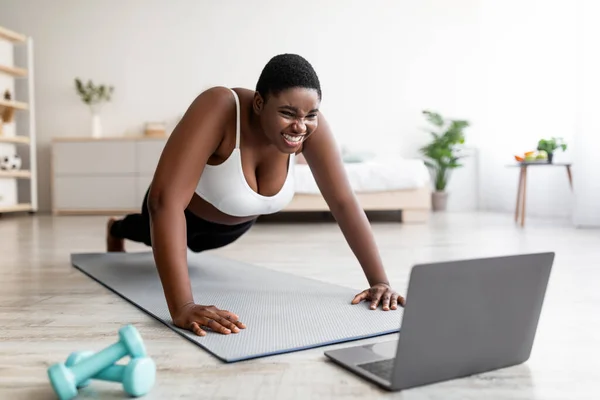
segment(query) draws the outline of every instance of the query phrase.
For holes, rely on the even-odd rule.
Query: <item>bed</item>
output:
[[[359,162],[348,162],[344,164],[350,183],[361,205],[365,211],[401,211],[401,222],[423,222],[427,221],[431,208],[431,194],[429,173],[422,160],[416,159],[398,158],[400,159],[375,159]],[[295,166],[296,195],[290,204],[282,211],[329,211],[328,207],[320,193],[309,167],[304,163],[299,162]]]

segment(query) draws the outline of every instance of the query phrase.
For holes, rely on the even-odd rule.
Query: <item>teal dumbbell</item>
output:
[[[92,379],[115,382],[121,382],[125,392],[134,397],[142,396],[148,393],[154,385],[156,373],[156,367],[154,361],[148,357],[142,357],[138,358],[132,358],[128,364],[124,365],[116,364],[102,370],[96,375],[90,378]],[[70,355],[65,363],[68,368],[94,355],[92,351],[83,351],[81,352],[75,352]],[[90,380],[86,380],[78,385],[79,388],[87,386]]]
[[[64,364],[65,366],[69,368],[75,365],[80,362],[84,359],[89,357],[95,353],[92,351],[77,351],[79,352],[74,352],[69,355]],[[86,380],[77,384],[77,388],[81,388],[86,387],[90,384],[90,380]]]
[[[55,363],[49,367],[47,373],[52,386],[55,392],[60,400],[69,400],[73,398],[77,395],[77,387],[103,370],[114,364],[122,358],[129,355],[131,358],[146,357],[146,350],[143,341],[137,330],[131,325],[123,326],[119,331],[119,341],[97,353],[94,354],[71,367],[67,367],[64,363]]]

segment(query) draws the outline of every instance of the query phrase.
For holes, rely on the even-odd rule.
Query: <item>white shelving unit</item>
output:
[[[33,39],[25,35],[0,26],[0,160],[6,156],[18,155],[23,162],[21,168],[17,170],[0,170],[0,214],[11,212],[34,212],[38,211],[36,131],[34,102]],[[24,180],[28,181],[29,192],[27,198],[20,194],[19,182]],[[14,65],[17,53],[22,57],[24,65]],[[6,99],[4,95],[8,89],[11,99]],[[20,83],[24,83],[26,88],[21,87]]]

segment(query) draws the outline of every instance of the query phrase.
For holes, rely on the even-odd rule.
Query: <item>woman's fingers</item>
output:
[[[396,292],[388,287],[387,286],[374,286],[356,295],[352,301],[352,304],[357,304],[364,300],[370,301],[370,309],[375,310],[381,304],[384,311],[396,310],[399,304],[404,307],[405,303],[405,299]]]
[[[396,310],[397,308],[398,302],[398,298],[400,298],[402,297],[395,294],[391,297],[390,306],[390,307],[392,310]]]
[[[206,318],[207,317],[203,318],[202,325],[205,326],[218,333],[226,334],[226,335],[231,333],[231,330],[227,328],[218,322],[214,319],[210,317]],[[221,318],[216,316],[215,316],[215,318]]]
[[[197,335],[200,336],[205,336],[206,334],[206,332],[200,328],[199,324],[196,322],[192,322],[190,327],[193,332]]]
[[[405,307],[406,303],[406,299],[402,296],[399,295],[398,297],[398,301],[401,306],[404,307]]]
[[[224,334],[239,333],[241,329],[246,329],[245,325],[239,321],[237,315],[228,311],[219,309],[214,306],[203,306],[195,305],[187,310],[175,323],[179,327],[185,328],[193,332],[199,336],[206,336],[209,328],[214,332]]]
[[[374,288],[370,289],[370,295],[371,303],[370,307],[372,310],[376,309],[380,302],[382,297],[386,290],[386,289],[381,288],[373,289]]]
[[[236,326],[241,329],[245,329],[246,327],[246,325],[240,321],[235,321]]]
[[[382,307],[384,311],[389,311],[390,309],[390,301],[393,294],[391,291],[387,291],[383,294],[382,299]]]
[[[379,303],[380,299],[380,295],[374,295],[370,305],[370,309],[375,310],[377,307]]]
[[[233,322],[229,320],[225,317],[218,315],[219,316],[215,316],[214,320],[223,326],[227,328],[232,332],[234,333],[238,333],[240,329]]]
[[[241,329],[246,328],[244,324],[232,322],[231,320],[235,315],[228,312],[219,310],[215,311],[210,311],[204,310],[196,316],[196,324],[203,327],[210,328],[212,331],[223,334],[238,333]]]
[[[235,314],[225,310],[219,310],[221,311],[217,311],[217,314],[229,321],[240,329],[244,329],[247,327],[241,321],[240,323],[238,316]]]
[[[366,290],[356,295],[352,301],[352,304],[357,304],[366,299],[367,299],[368,295],[368,290]]]

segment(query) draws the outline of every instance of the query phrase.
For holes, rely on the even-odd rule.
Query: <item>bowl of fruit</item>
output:
[[[538,151],[530,151],[526,152],[522,155],[515,155],[514,157],[517,162],[522,163],[548,163],[548,157],[547,152],[543,150]]]

